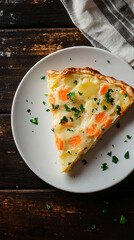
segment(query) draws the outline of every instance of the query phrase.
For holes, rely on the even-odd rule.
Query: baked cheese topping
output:
[[[60,166],[61,172],[68,171],[73,164],[79,157],[93,146],[107,129],[116,121],[119,119],[119,118],[133,102],[133,98],[128,91],[126,91],[118,81],[111,82],[107,81],[103,75],[99,76],[91,74],[81,73],[80,74],[76,72],[63,75],[64,74],[53,74],[49,76],[49,71],[48,73],[48,83],[49,99],[50,109],[52,113],[53,117],[53,121],[52,126],[54,128],[55,140],[58,152],[60,162]]]

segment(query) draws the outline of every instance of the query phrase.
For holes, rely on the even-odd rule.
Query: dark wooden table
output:
[[[107,190],[96,193],[88,194],[74,194],[58,190],[39,179],[26,165],[17,150],[12,137],[10,122],[11,105],[14,94],[19,83],[24,75],[30,67],[43,57],[57,50],[67,47],[81,45],[91,45],[88,41],[73,24],[61,3],[57,0],[53,1],[33,0],[1,0],[0,3],[0,101],[0,240],[17,239],[30,240],[40,239],[44,240],[55,239],[68,239],[73,240],[77,239],[106,240],[119,240],[134,239],[134,172],[122,182],[115,186]],[[128,220],[128,224],[120,226],[119,221],[121,215],[124,215]],[[96,230],[91,230],[90,225],[96,225]],[[51,210],[47,209],[46,204],[51,205]],[[106,213],[101,212],[104,208],[108,209]],[[110,204],[103,203],[106,199]],[[116,218],[117,222],[112,221]]]

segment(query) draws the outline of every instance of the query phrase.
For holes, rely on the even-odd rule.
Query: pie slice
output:
[[[52,126],[54,130],[55,142],[58,152],[60,167],[61,172],[68,172],[74,164],[79,158],[96,144],[99,139],[125,112],[132,104],[134,101],[134,90],[130,86],[123,82],[101,74],[97,71],[88,67],[86,68],[68,68],[62,71],[51,70],[47,72],[48,82],[48,88],[50,109],[52,113],[53,120],[52,121]]]

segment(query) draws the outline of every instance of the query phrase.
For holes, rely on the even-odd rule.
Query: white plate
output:
[[[47,91],[47,79],[41,80],[42,76],[46,75],[46,71],[51,69],[60,70],[69,67],[85,67],[89,66],[100,71],[102,74],[112,76],[120,80],[122,80],[134,87],[134,72],[129,65],[117,57],[106,51],[90,47],[80,47],[82,46],[64,49],[56,52],[44,58],[32,67],[24,77],[21,82],[16,92],[12,106],[11,120],[12,130],[15,142],[21,156],[34,173],[46,182],[60,189],[72,192],[86,193],[87,192],[93,192],[108,188],[122,180],[131,173],[134,168],[134,153],[133,149],[134,143],[134,107],[131,108],[120,121],[121,126],[119,129],[115,126],[111,129],[103,136],[103,140],[98,142],[95,148],[89,151],[82,159],[87,159],[88,163],[83,166],[81,159],[79,162],[72,170],[71,172],[62,174],[59,171],[59,167],[57,157],[56,148],[54,144],[54,138],[53,133],[51,130],[51,112],[45,112],[48,107],[48,97],[44,96]],[[117,164],[113,163],[111,158],[106,154],[110,151],[119,158],[119,162]],[[31,117],[38,117],[39,125],[35,125],[30,122]],[[102,171],[101,164],[106,162],[109,167],[106,171]],[[128,150],[130,154],[130,159],[125,159],[124,155]],[[126,136],[127,134],[132,135],[132,139],[128,140]],[[27,109],[31,109],[31,116],[27,111]],[[43,100],[46,100],[46,105],[42,105]],[[128,143],[123,141],[127,139]],[[106,62],[110,59],[110,63]]]

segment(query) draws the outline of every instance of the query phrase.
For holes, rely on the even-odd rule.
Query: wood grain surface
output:
[[[89,194],[74,194],[61,191],[47,184],[37,177],[26,165],[17,150],[12,135],[10,121],[11,105],[14,94],[22,78],[31,66],[45,56],[55,51],[66,47],[82,45],[91,46],[90,42],[74,26],[62,4],[59,0],[43,1],[45,0],[0,0],[0,98],[0,240],[51,240],[58,239],[73,240],[77,239],[92,240],[128,240],[133,239],[134,233],[134,172],[122,182],[111,188],[100,192]],[[119,220],[122,214],[128,219],[128,223],[124,225],[119,224]],[[91,225],[96,225],[96,230],[91,230]],[[52,209],[48,210],[46,204],[50,205]],[[103,210],[108,212],[103,214]],[[117,218],[117,222],[112,221]],[[107,200],[108,204],[103,202]]]
[[[72,46],[86,45],[91,46],[88,40],[81,34],[79,30],[75,29],[16,29],[12,30],[0,30],[1,41],[0,48],[0,64],[1,68],[0,75],[0,84],[1,88],[0,95],[0,106],[1,104],[0,111],[2,113],[10,113],[12,100],[15,92],[21,80],[27,71],[38,61],[42,58],[51,53],[57,50]]]

